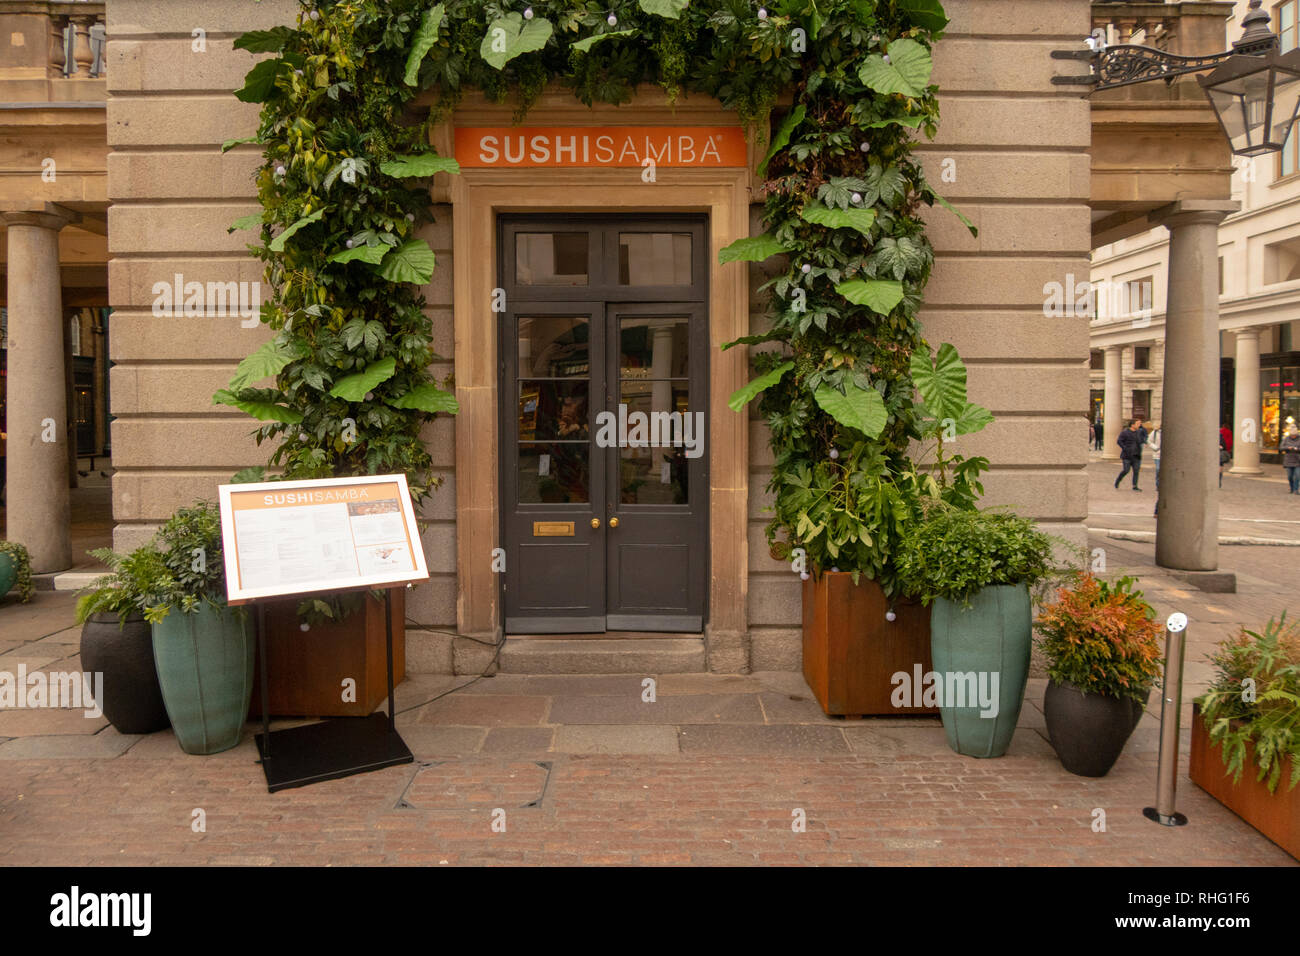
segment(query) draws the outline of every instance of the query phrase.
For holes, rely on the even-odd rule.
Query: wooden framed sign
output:
[[[229,604],[236,605],[267,597],[390,586],[429,578],[405,475],[395,475],[223,485],[218,488]]]

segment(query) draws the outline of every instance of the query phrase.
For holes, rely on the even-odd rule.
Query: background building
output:
[[[1289,415],[1300,419],[1300,160],[1294,131],[1281,152],[1253,159],[1237,158],[1231,196],[1242,205],[1221,223],[1218,234],[1220,422],[1230,423],[1234,433],[1235,472],[1255,472],[1259,461],[1250,452],[1255,446],[1264,461],[1277,461],[1279,429]],[[1097,314],[1090,326],[1090,415],[1111,413],[1117,418],[1162,418],[1169,233],[1162,227],[1097,247],[1093,253],[1091,278],[1098,291]],[[1283,52],[1296,49],[1300,25],[1300,1],[1284,0],[1271,5],[1272,27],[1281,37]],[[1240,20],[1249,4],[1238,0],[1232,19],[1226,25],[1223,50],[1240,34]],[[1119,408],[1105,409],[1107,377],[1118,377]],[[1118,457],[1118,449],[1106,444],[1106,457]]]

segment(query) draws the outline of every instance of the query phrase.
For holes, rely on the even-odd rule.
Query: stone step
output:
[[[607,638],[559,639],[507,638],[499,658],[500,672],[510,674],[641,674],[702,673],[707,669],[703,636],[669,638]]]

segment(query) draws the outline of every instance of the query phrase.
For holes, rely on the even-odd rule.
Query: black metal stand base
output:
[[[254,736],[270,793],[415,761],[413,755],[396,730],[395,721],[391,591],[384,590],[387,672],[388,714],[377,713],[363,718],[333,718],[316,724],[270,732],[266,649],[265,604],[259,604],[256,622],[261,664],[261,692],[263,732]]]
[[[1183,826],[1188,824],[1188,819],[1180,812],[1176,812],[1169,816],[1164,815],[1158,812],[1157,808],[1148,807],[1143,809],[1144,816],[1148,819],[1166,826]]]
[[[274,732],[274,756],[269,760],[266,752],[268,735],[257,734],[255,738],[270,792],[307,785],[414,761],[412,753],[390,722],[388,715],[377,713],[363,718],[333,718],[319,723]]]

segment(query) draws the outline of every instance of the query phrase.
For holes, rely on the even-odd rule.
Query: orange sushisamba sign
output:
[[[643,167],[651,162],[658,167],[745,167],[747,163],[746,140],[740,127],[620,127],[458,127],[455,131],[454,149],[456,161],[465,168],[492,168]]]

